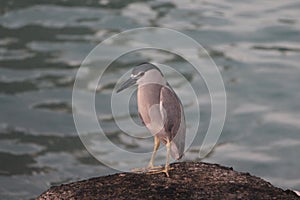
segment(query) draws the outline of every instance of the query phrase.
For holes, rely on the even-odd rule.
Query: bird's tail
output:
[[[171,143],[171,147],[170,152],[171,150],[171,155],[174,159],[178,160],[182,158],[184,154],[185,146],[185,135],[186,137],[185,131],[185,127],[181,127],[175,136],[172,140]]]

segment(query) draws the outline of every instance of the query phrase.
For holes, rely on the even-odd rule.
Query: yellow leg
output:
[[[169,176],[169,170],[173,169],[172,167],[171,169],[169,165],[170,161],[170,151],[171,143],[168,138],[166,145],[167,150],[166,161],[165,168],[163,169],[162,167],[158,167],[160,168],[155,170],[150,170],[146,173],[150,174],[165,173],[168,178]]]
[[[156,136],[154,136],[154,146],[151,158],[149,163],[147,167],[143,168],[138,168],[132,169],[133,172],[142,173],[154,172],[158,170],[159,168],[160,170],[164,167],[160,166],[154,166],[154,160],[158,149],[160,145],[160,141],[158,137]]]
[[[171,143],[169,139],[167,139],[166,147],[167,149],[166,159],[166,163],[164,168],[161,166],[155,166],[153,165],[156,154],[158,149],[160,145],[160,141],[158,137],[156,135],[154,138],[154,147],[153,151],[149,164],[147,168],[138,169],[134,169],[131,171],[139,173],[155,174],[160,173],[165,173],[167,177],[169,177],[169,173],[168,173],[172,168],[171,169],[169,165],[170,163],[170,153]]]
[[[154,147],[150,162],[149,161],[148,168],[155,168],[153,162],[154,164],[154,160],[158,149],[160,145],[160,141],[158,137],[156,136],[154,136]]]
[[[170,139],[167,139],[167,142],[166,146],[167,150],[166,161],[165,168],[164,172],[166,173],[167,177],[169,177],[168,170],[169,170],[170,156],[170,150],[171,144],[169,140]]]

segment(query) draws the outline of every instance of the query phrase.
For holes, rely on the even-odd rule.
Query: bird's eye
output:
[[[137,74],[133,75],[135,74],[131,74],[131,78],[137,78],[138,75]]]
[[[144,74],[144,72],[141,72],[137,74],[131,74],[131,78],[139,78],[143,76]]]

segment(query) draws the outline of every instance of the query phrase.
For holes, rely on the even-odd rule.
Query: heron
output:
[[[130,78],[126,81],[117,89],[117,93],[133,85],[137,85],[137,104],[139,116],[143,124],[154,137],[154,147],[150,161],[147,167],[140,170],[138,169],[134,171],[144,171],[151,174],[160,173],[165,173],[167,177],[169,177],[170,163],[170,155],[177,160],[181,159],[184,154],[186,128],[184,110],[181,102],[175,92],[167,81],[159,68],[153,63],[146,62],[135,66],[132,70]],[[166,144],[166,161],[165,166],[154,166],[154,162],[157,151],[160,145],[160,143]]]

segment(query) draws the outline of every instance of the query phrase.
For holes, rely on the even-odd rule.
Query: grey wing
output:
[[[172,157],[176,159],[180,159],[183,156],[185,143],[185,135],[186,131],[185,120],[184,114],[183,107],[179,99],[175,93],[171,88],[167,87],[162,87],[160,95],[160,107],[161,113],[164,123],[164,128],[166,133],[168,137],[171,142],[171,153]]]
[[[146,125],[143,119],[141,113],[140,115],[140,111],[139,113],[138,111],[139,117],[141,121],[144,126]]]

